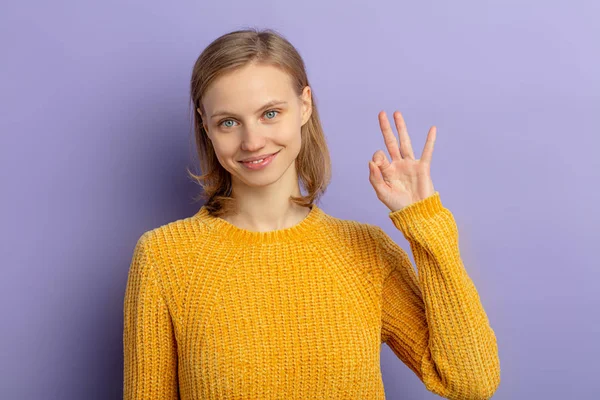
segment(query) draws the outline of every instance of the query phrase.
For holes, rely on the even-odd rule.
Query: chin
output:
[[[286,171],[260,171],[262,172],[254,171],[243,171],[242,173],[237,175],[237,180],[250,187],[263,187],[268,186],[279,181],[282,177]]]

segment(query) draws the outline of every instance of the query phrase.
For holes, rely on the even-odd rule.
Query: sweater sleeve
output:
[[[174,400],[179,398],[178,392],[176,343],[170,314],[161,292],[150,256],[146,236],[142,235],[136,244],[128,275],[124,301],[124,329],[123,333],[124,357],[124,373],[123,400],[134,400],[151,399]]]
[[[435,194],[395,212],[390,212],[389,216],[396,227],[401,230],[410,244],[418,271],[417,275],[408,256],[381,228],[377,228],[379,236],[378,253],[387,273],[383,286],[382,299],[382,339],[403,362],[418,376],[428,390],[447,399],[466,400],[488,399],[494,394],[500,382],[500,367],[496,338],[481,303],[476,289],[463,266],[459,253],[457,228],[451,212],[442,205],[438,191]]]

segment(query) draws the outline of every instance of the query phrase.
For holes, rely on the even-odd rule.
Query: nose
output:
[[[242,141],[241,146],[243,150],[249,153],[255,152],[259,150],[264,147],[265,143],[265,139],[260,131],[260,127],[253,125],[251,126],[247,125],[242,131]]]

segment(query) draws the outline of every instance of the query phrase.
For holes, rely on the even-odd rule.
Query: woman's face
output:
[[[310,87],[306,85],[300,98],[296,95],[289,75],[276,67],[267,65],[250,64],[242,68],[219,77],[208,89],[202,101],[206,114],[202,116],[204,127],[211,141],[220,164],[231,174],[234,187],[241,183],[248,186],[256,187],[269,185],[282,179],[298,179],[294,162],[301,148],[301,128],[309,119],[312,108]],[[249,164],[241,161],[251,158],[267,156],[275,153],[275,157],[268,157],[257,164]]]

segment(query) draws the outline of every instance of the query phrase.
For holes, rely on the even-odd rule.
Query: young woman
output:
[[[315,205],[330,179],[330,160],[315,101],[301,56],[287,40],[273,30],[245,30],[228,33],[212,42],[197,59],[191,79],[191,98],[195,111],[195,137],[203,175],[193,175],[202,186],[206,202],[195,215],[145,232],[138,240],[131,263],[124,302],[124,399],[385,399],[380,368],[380,345],[385,342],[418,377],[429,391],[450,399],[489,399],[501,380],[496,338],[476,290],[463,265],[459,254],[457,226],[450,211],[443,206],[429,176],[436,129],[431,127],[421,159],[415,158],[401,113],[393,113],[400,140],[396,140],[384,111],[378,119],[391,160],[379,149],[369,163],[369,179],[378,198],[390,209],[389,217],[410,243],[418,271],[418,277],[407,254],[378,226],[334,218]]]

